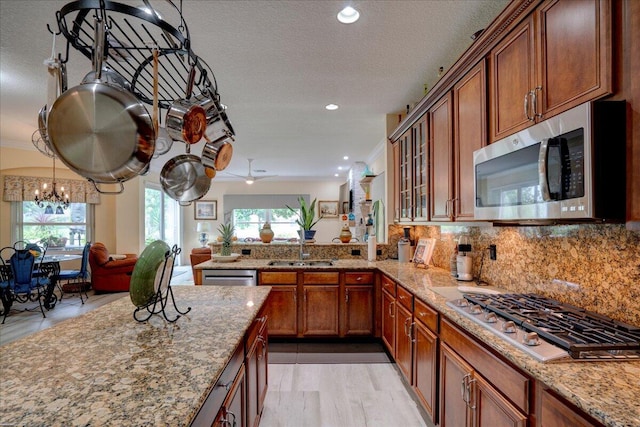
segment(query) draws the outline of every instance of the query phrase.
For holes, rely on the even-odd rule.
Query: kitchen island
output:
[[[602,361],[598,362],[568,361],[549,363],[539,362],[531,356],[453,310],[446,303],[456,291],[458,285],[470,285],[470,282],[459,282],[452,278],[448,270],[432,267],[427,269],[417,268],[412,263],[401,263],[391,260],[371,262],[363,260],[336,260],[333,266],[307,266],[301,267],[283,266],[268,266],[269,259],[241,259],[232,263],[219,263],[208,261],[194,267],[200,270],[222,268],[226,269],[289,270],[296,268],[310,269],[315,271],[330,270],[377,270],[408,290],[417,298],[435,309],[442,316],[507,360],[535,380],[541,383],[604,425],[617,427],[640,426],[640,385],[637,380],[640,376],[640,361]]]
[[[134,306],[127,296],[83,315],[1,347],[0,425],[37,426],[105,425],[122,426],[187,426],[194,419],[238,346],[243,342],[245,334],[268,297],[270,287],[210,287],[174,286],[173,290],[178,308],[182,310],[191,307],[191,311],[173,323],[168,323],[160,316],[153,316],[148,322],[140,323],[133,319]]]

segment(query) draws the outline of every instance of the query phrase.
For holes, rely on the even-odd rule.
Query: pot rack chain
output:
[[[186,94],[188,75],[192,64],[196,70],[195,91],[206,92],[219,99],[215,78],[210,67],[191,50],[188,29],[181,10],[169,0],[179,17],[179,25],[177,29],[159,16],[161,15],[151,7],[149,0],[143,0],[147,10],[107,0],[79,0],[67,4],[55,14],[59,30],[67,40],[65,58],[60,57],[61,62],[67,62],[69,57],[69,44],[90,60],[93,58],[94,32],[93,23],[94,17],[103,17],[106,25],[105,59],[104,64],[120,74],[129,82],[131,91],[144,103],[153,105],[153,50],[157,48],[159,53],[158,94],[160,108],[169,109],[174,100],[185,98]]]

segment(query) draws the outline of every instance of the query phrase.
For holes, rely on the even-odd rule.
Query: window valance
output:
[[[3,201],[12,202],[26,201],[33,200],[36,189],[41,189],[44,182],[51,186],[51,178],[9,175],[4,175],[4,184]],[[64,187],[66,193],[68,193],[70,202],[75,203],[79,203],[100,204],[100,194],[90,182],[81,180],[65,179],[56,179],[57,188]]]

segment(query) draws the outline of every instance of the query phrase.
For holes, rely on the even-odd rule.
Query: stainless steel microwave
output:
[[[603,101],[586,103],[537,124],[474,152],[475,219],[508,223],[562,223],[588,221],[623,221],[625,216],[626,146],[626,101]]]

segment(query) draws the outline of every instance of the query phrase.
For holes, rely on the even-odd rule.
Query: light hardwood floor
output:
[[[424,419],[402,382],[394,365],[390,363],[363,363],[359,364],[269,364],[269,384],[261,421],[260,427],[392,427],[399,426],[408,427],[431,426]]]

